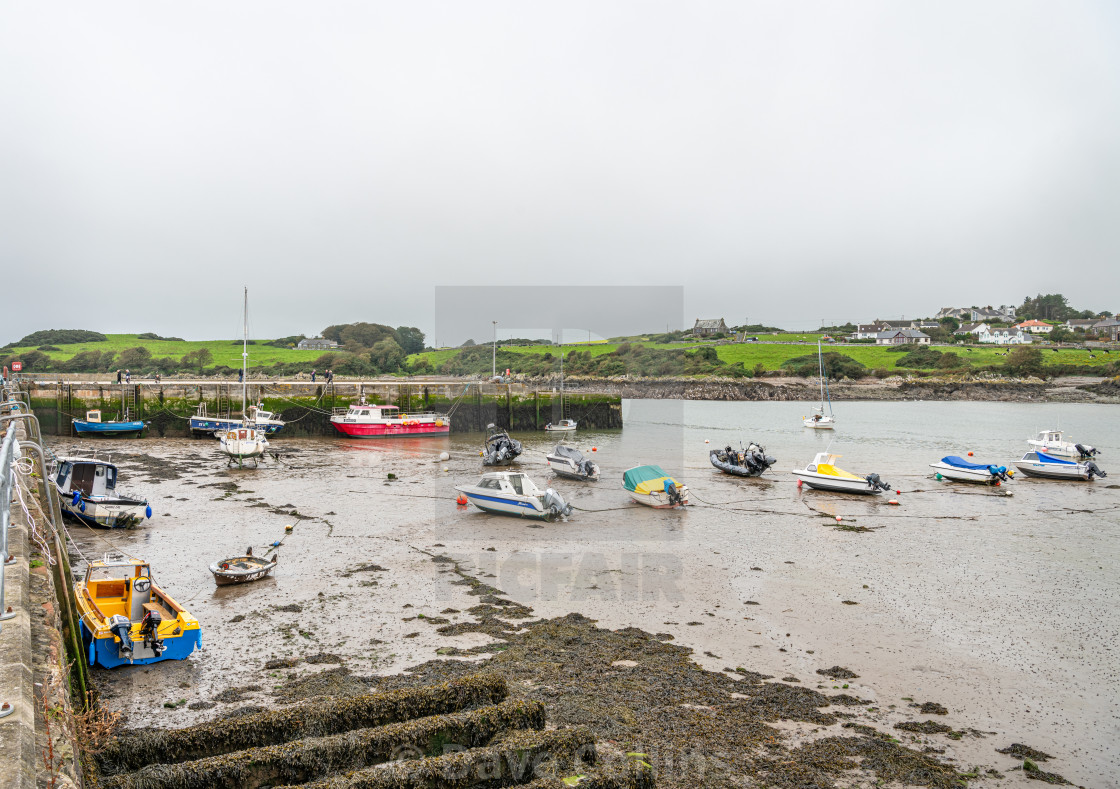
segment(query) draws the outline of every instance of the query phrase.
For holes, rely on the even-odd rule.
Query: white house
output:
[[[922,332],[914,329],[893,329],[878,333],[876,336],[876,345],[893,345],[910,343],[930,345],[931,338]]]
[[[876,339],[877,335],[883,330],[883,326],[879,323],[874,323],[870,324],[858,324],[854,333],[849,335],[850,339],[862,340],[871,339]]]
[[[1048,334],[1053,330],[1054,326],[1044,322],[1032,319],[1014,325],[1012,328],[1017,329],[1035,334]]]
[[[981,334],[992,331],[988,323],[981,322],[979,323],[970,323],[961,325],[953,334],[962,336],[970,334],[978,338]]]
[[[1065,321],[1064,326],[1069,329],[1076,330],[1080,330],[1084,331],[1093,328],[1095,324],[1101,321],[1100,317],[1090,319],[1072,319]]]
[[[1030,344],[1032,341],[1029,334],[1014,328],[999,328],[995,329],[987,329],[978,335],[978,342],[983,343],[1005,345]]]
[[[985,307],[978,307],[960,308],[944,307],[936,314],[935,318],[953,317],[962,322],[966,320],[977,322],[983,321],[1002,322],[1014,320],[1016,316],[1016,307],[1007,305],[1000,305],[997,309],[989,305]]]

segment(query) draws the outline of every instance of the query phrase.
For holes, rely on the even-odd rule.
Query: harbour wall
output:
[[[288,436],[334,435],[329,419],[333,409],[360,402],[395,405],[406,415],[432,411],[450,415],[453,432],[483,432],[490,423],[507,430],[536,430],[564,418],[576,419],[585,428],[612,429],[622,428],[621,395],[592,392],[563,393],[551,388],[535,388],[517,383],[397,380],[368,382],[251,381],[247,387],[247,403],[259,403],[287,423],[282,434]],[[202,405],[210,416],[241,413],[241,385],[236,382],[195,381],[137,382],[125,384],[76,380],[27,382],[30,404],[48,435],[71,435],[73,419],[83,419],[88,410],[101,410],[103,422],[116,419],[127,410],[129,417],[150,423],[146,435],[160,437],[189,437],[189,419]]]

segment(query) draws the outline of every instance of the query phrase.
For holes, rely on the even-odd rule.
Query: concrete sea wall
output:
[[[329,419],[332,411],[360,401],[398,406],[403,413],[437,412],[451,415],[451,427],[454,432],[482,432],[490,423],[507,430],[536,430],[562,418],[577,419],[586,428],[615,429],[623,427],[620,395],[585,392],[560,394],[553,389],[534,389],[521,384],[483,384],[475,382],[410,380],[379,382],[318,382],[252,381],[247,388],[247,402],[259,402],[286,422],[284,436],[333,435]],[[88,410],[100,409],[105,422],[128,411],[130,417],[151,423],[147,435],[163,437],[189,436],[189,419],[203,403],[209,415],[240,414],[242,389],[237,382],[196,381],[138,382],[124,384],[90,381],[46,381],[28,384],[30,404],[48,434],[67,435],[72,431],[72,418],[82,419]]]

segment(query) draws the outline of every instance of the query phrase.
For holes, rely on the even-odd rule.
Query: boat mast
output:
[[[560,356],[560,404],[561,408],[560,415],[562,421],[564,418],[564,373],[563,366],[564,356],[562,339],[561,337]]]
[[[243,359],[242,382],[242,412],[243,422],[247,424],[246,398],[247,384],[247,286],[244,286],[244,293],[243,330]]]
[[[823,367],[823,356],[822,354],[820,338],[818,338],[818,351],[819,373],[821,396],[821,410],[823,414],[825,402],[824,380]]]

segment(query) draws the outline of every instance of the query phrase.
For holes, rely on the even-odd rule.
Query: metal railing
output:
[[[5,433],[0,450],[0,620],[9,619],[15,614],[8,615],[5,601],[6,567],[13,559],[9,556],[8,539],[8,532],[11,516],[11,503],[13,492],[12,468],[17,446],[13,424]],[[15,707],[10,703],[6,701],[0,703],[0,718],[4,718],[14,713]],[[4,629],[0,623],[0,632]]]

